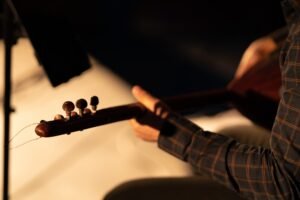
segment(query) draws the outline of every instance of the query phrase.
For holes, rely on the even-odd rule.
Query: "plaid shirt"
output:
[[[271,134],[270,145],[270,149],[242,144],[228,137],[204,131],[199,127],[183,117],[177,116],[173,119],[178,125],[177,127],[168,125],[162,128],[158,143],[159,147],[179,158],[188,162],[197,169],[207,174],[215,180],[240,194],[240,195],[249,199],[300,199],[300,20],[291,20],[291,18],[298,19],[297,12],[290,12],[297,10],[292,0],[288,0],[282,3],[287,15],[290,30],[289,35],[285,44],[282,49],[280,59],[282,75],[282,82],[281,99],[276,117]]]

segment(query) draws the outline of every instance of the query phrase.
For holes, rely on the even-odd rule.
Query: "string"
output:
[[[20,147],[26,144],[30,143],[39,139],[41,139],[41,137],[37,137],[37,138],[32,139],[25,142],[16,146],[10,148],[10,150],[12,150]]]
[[[23,131],[27,128],[29,128],[29,127],[34,125],[38,125],[40,123],[34,123],[30,124],[26,126],[21,129],[14,135],[13,136],[9,141],[10,144],[16,136],[17,136]]]
[[[34,125],[38,125],[40,123],[32,123],[20,129],[17,133],[12,136],[12,138],[10,138],[9,143],[10,143],[21,133],[26,129]],[[23,143],[16,146],[10,148],[10,150],[18,148],[24,145],[39,139],[42,137],[38,137],[38,138],[31,139]]]

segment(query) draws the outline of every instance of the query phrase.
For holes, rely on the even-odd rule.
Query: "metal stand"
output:
[[[10,105],[11,99],[11,55],[12,47],[16,42],[16,38],[14,30],[14,16],[7,0],[3,1],[3,30],[5,49],[4,54],[4,61],[5,69],[4,78],[5,82],[4,95],[4,105],[3,103],[4,109],[4,156],[3,179],[3,200],[9,200],[9,149],[10,127],[10,123],[11,103]]]

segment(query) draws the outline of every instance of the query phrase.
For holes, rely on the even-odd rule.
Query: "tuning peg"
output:
[[[84,115],[89,115],[93,112],[88,108],[85,108],[83,112]]]
[[[78,115],[78,113],[74,111],[71,112],[71,117],[74,118],[76,118]]]
[[[90,100],[90,104],[93,111],[96,111],[97,109],[97,105],[99,104],[99,100],[97,96],[92,96]]]
[[[54,120],[63,120],[64,119],[63,115],[59,114],[58,114],[54,116]]]
[[[74,104],[70,101],[66,101],[66,103],[65,101],[62,107],[63,109],[66,113],[67,118],[69,119],[71,115],[71,113],[74,109],[75,108]]]
[[[76,106],[79,110],[79,116],[82,116],[83,114],[84,109],[87,107],[87,101],[84,99],[80,99],[76,101]]]

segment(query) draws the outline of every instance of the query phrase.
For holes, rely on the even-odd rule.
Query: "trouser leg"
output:
[[[197,177],[190,177],[188,178],[151,178],[135,180],[124,183],[116,187],[105,196],[104,200],[243,200],[234,192],[229,190],[223,186],[207,178]]]

